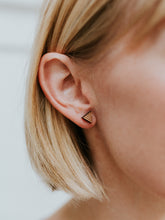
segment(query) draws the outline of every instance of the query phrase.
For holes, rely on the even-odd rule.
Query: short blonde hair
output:
[[[33,47],[33,52],[30,64],[26,87],[24,115],[24,123],[26,143],[30,159],[33,167],[39,174],[42,178],[44,182],[50,186],[52,190],[63,190],[71,194],[76,198],[81,200],[93,198],[100,200],[106,198],[106,194],[104,186],[97,173],[89,147],[81,129],[65,117],[52,106],[45,96],[40,87],[37,76],[40,60],[43,55],[48,52],[56,52],[65,54],[71,58],[77,60],[91,60],[102,53],[104,44],[111,46],[133,27],[137,26],[134,37],[132,42],[137,42],[145,37],[161,22],[165,15],[165,1],[161,0],[137,0],[139,1],[118,0],[45,0],[42,5],[38,28]]]

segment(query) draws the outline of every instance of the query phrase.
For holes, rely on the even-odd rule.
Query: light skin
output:
[[[69,219],[122,220],[165,220],[165,29],[162,29],[153,43],[149,45],[149,39],[142,46],[131,52],[127,50],[126,46],[130,39],[128,35],[119,42],[116,46],[115,53],[106,53],[100,62],[95,65],[79,63],[73,62],[70,58],[63,54],[55,53],[48,53],[43,56],[41,60],[38,73],[40,85],[46,96],[52,105],[68,118],[83,129],[88,140],[98,173],[104,184],[110,201],[104,201],[101,203],[93,199],[83,202],[79,202],[77,206],[71,201],[54,215],[49,220]],[[90,110],[92,111],[92,123],[85,122],[81,117]]]

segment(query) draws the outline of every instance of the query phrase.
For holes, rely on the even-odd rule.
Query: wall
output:
[[[44,219],[59,208],[70,199],[70,196],[63,192],[51,192],[41,181],[32,169],[27,154],[23,130],[23,108],[24,90],[26,79],[27,68],[30,55],[30,50],[32,43],[40,6],[41,6],[41,0],[27,0],[0,0],[0,102],[1,100],[0,107],[0,219],[5,220],[13,219],[14,220],[37,220]]]

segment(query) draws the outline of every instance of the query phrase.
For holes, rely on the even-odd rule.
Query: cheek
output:
[[[100,92],[98,96],[99,106],[97,113],[97,122],[102,134],[103,134],[105,142],[109,149],[110,153],[114,158],[121,170],[133,180],[148,190],[156,192],[156,193],[165,195],[165,73],[158,75],[158,69],[147,72],[141,71],[135,72],[134,68],[126,72],[128,73],[116,74],[105,82],[100,86]]]

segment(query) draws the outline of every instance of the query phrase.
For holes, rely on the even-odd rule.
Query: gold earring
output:
[[[83,119],[89,123],[92,123],[92,115],[91,111],[87,112],[82,118]]]

